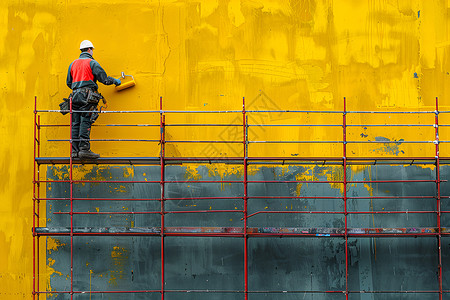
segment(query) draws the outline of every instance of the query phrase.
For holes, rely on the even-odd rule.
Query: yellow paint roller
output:
[[[133,76],[131,75],[125,75],[124,72],[121,72],[121,78],[120,76],[121,84],[115,87],[118,91],[134,86],[136,84]]]

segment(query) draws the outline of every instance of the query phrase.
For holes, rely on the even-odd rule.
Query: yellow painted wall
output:
[[[240,109],[244,95],[251,109],[343,110],[343,97],[348,97],[348,110],[434,110],[435,97],[440,97],[441,110],[450,110],[449,90],[450,78],[449,0],[239,0],[166,1],[84,0],[2,0],[0,6],[0,192],[0,299],[30,299],[32,289],[32,235],[33,118],[34,96],[38,97],[38,109],[57,109],[59,101],[70,93],[65,84],[67,67],[79,54],[78,46],[81,40],[90,39],[95,46],[94,56],[111,76],[119,77],[121,70],[136,77],[137,86],[119,93],[112,87],[101,87],[101,91],[109,100],[109,110],[159,110],[159,96],[164,97],[164,109],[195,110]],[[275,145],[250,148],[250,155],[270,155],[341,156],[341,145]],[[278,129],[253,130],[253,138],[263,139],[320,140],[341,138],[341,131],[327,128],[282,130]],[[373,139],[379,135],[392,140],[433,140],[433,129],[419,130],[391,129],[364,129],[355,127],[349,131],[349,138],[363,140],[361,133]],[[93,150],[105,156],[158,156],[159,147],[149,142],[142,145],[102,142],[93,144]],[[341,116],[310,116],[306,118],[294,114],[262,115],[250,121],[278,124],[323,123],[341,123]],[[158,138],[158,129],[94,128],[92,138]],[[201,145],[180,144],[167,146],[168,156],[193,156],[203,152],[212,155],[235,155],[241,150],[228,147],[210,150]],[[398,116],[389,118],[378,115],[353,115],[348,118],[352,124],[396,122],[425,123],[432,124],[433,116]],[[179,139],[213,138],[236,135],[214,129],[172,129],[168,130],[168,138]],[[240,114],[213,117],[203,115],[185,116],[177,114],[167,116],[167,123],[235,122],[241,124]],[[101,116],[97,124],[158,123],[158,116],[106,114]],[[349,155],[395,155],[379,145],[349,146]],[[433,144],[414,146],[401,144],[399,156],[433,155]],[[42,155],[67,156],[69,148],[66,142],[44,143]],[[67,128],[42,130],[42,139],[68,138]],[[41,123],[68,124],[68,117],[56,114],[43,114]],[[449,130],[441,129],[441,139],[450,140]],[[441,147],[441,155],[450,156],[448,147],[444,143]],[[441,117],[441,122],[448,122],[448,117]]]

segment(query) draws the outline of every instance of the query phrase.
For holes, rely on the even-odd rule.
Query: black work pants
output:
[[[92,112],[72,112],[72,152],[78,152],[81,150],[90,150],[90,135],[92,122],[90,116]]]

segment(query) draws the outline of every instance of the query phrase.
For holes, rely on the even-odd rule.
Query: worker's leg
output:
[[[72,154],[73,158],[78,156],[79,148],[80,130],[81,120],[81,113],[77,113],[76,112],[72,113]]]
[[[91,127],[92,123],[90,115],[88,113],[81,115],[80,136],[80,143],[79,145],[80,149],[79,153],[79,157],[83,159],[95,159],[100,157],[101,156],[95,153],[93,153],[90,149],[90,139]]]
[[[89,150],[90,148],[90,139],[91,125],[90,117],[88,116],[81,116],[80,133],[79,132],[80,140],[79,146],[80,150]]]

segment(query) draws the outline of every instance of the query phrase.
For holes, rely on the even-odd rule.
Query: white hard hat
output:
[[[93,43],[88,40],[83,40],[80,44],[80,51],[81,49],[90,48],[94,48]]]

